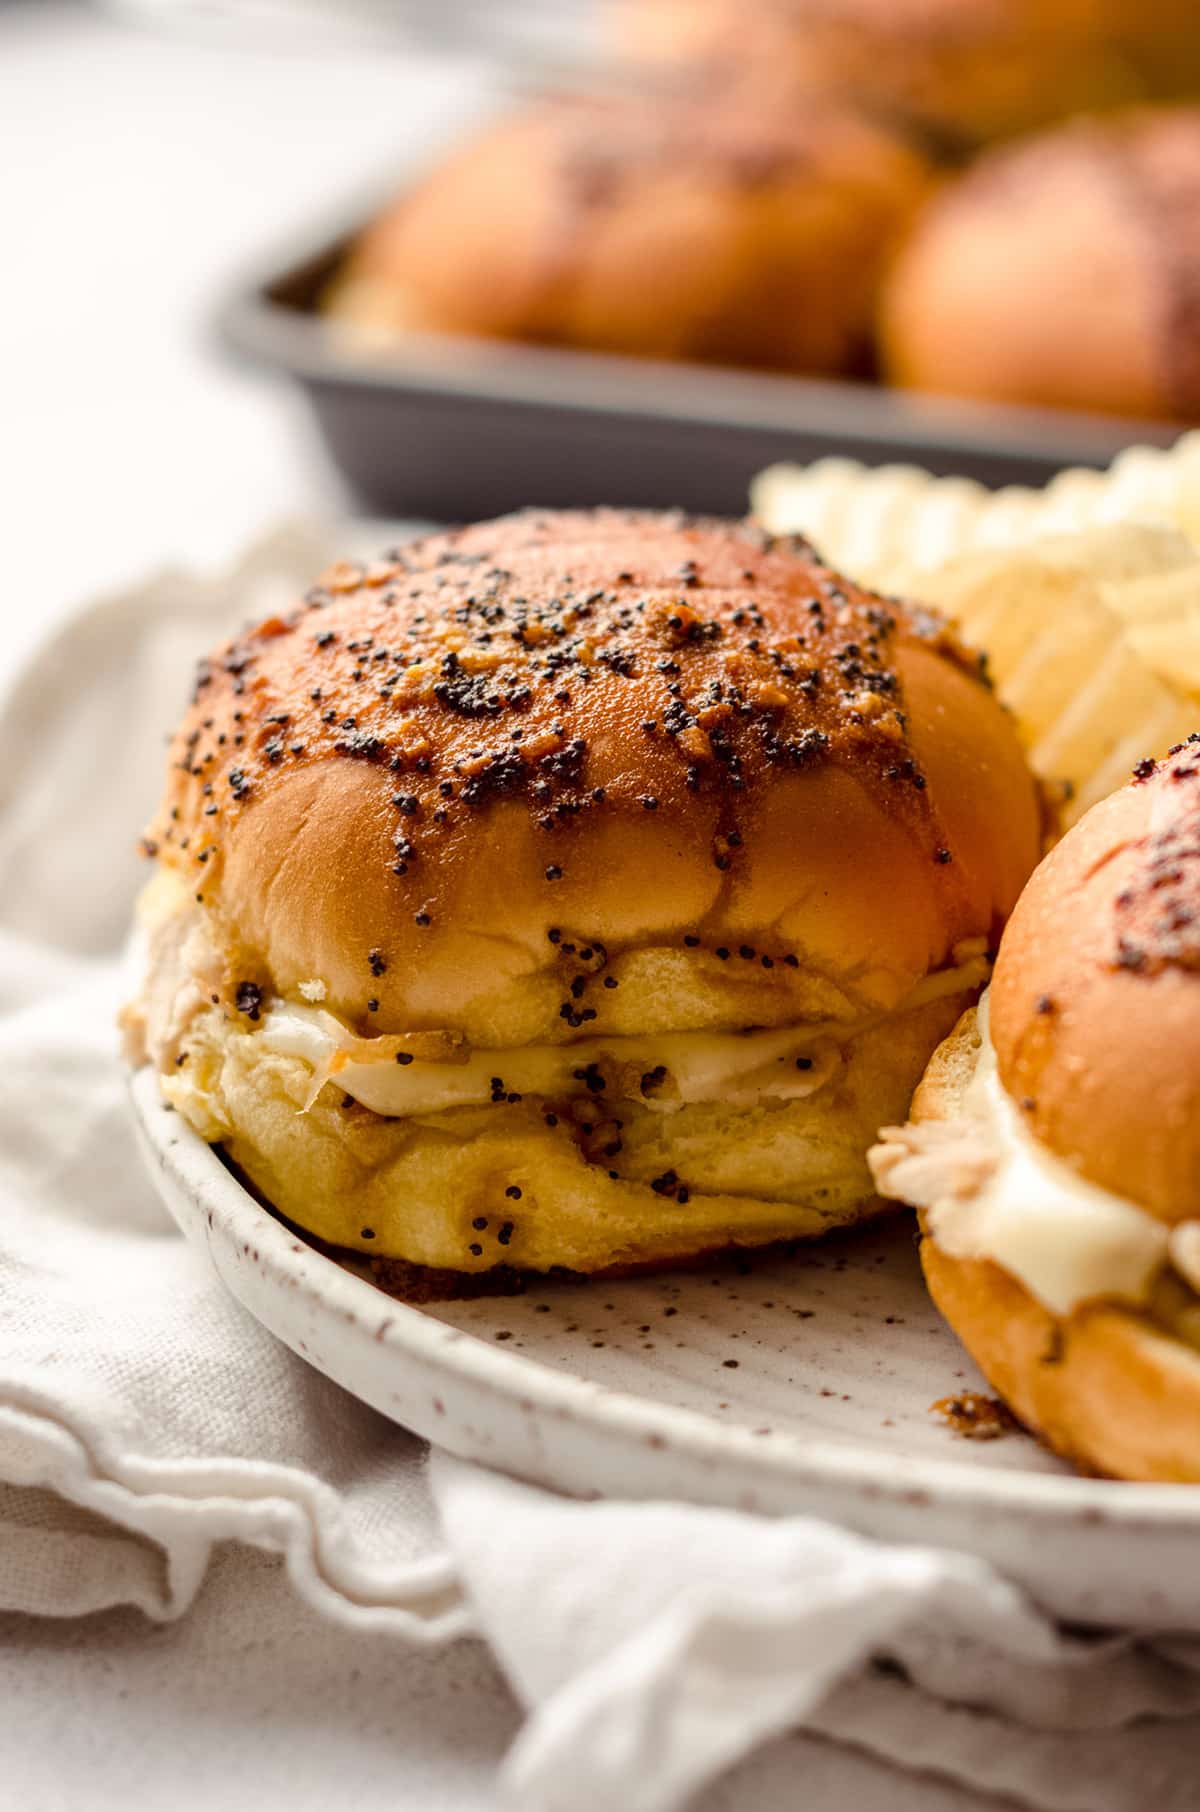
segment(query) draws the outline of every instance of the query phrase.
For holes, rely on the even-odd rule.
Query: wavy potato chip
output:
[[[773,468],[759,477],[752,492],[756,509],[770,530],[807,533],[834,563],[889,591],[903,590],[936,605],[953,619],[967,640],[986,651],[999,695],[1013,710],[1034,771],[1069,794],[1067,824],[1124,781],[1137,758],[1164,750],[1200,725],[1200,554],[1188,535],[1200,535],[1200,434],[1191,434],[1170,450],[1130,448],[1107,473],[1068,470],[1040,492],[1013,488],[993,494],[969,480],[939,479],[910,467],[869,471],[848,460],[826,460],[808,468]]]
[[[1183,434],[1171,449],[1132,447],[1121,453],[1107,472],[1072,467],[1058,474],[1043,490],[1012,486],[993,493],[972,479],[936,477],[916,466],[896,465],[872,468],[844,458],[823,459],[808,466],[776,465],[758,474],[751,488],[752,507],[764,526],[776,533],[805,533],[829,559],[863,580],[897,590],[914,575],[960,554],[981,549],[1015,548],[1038,537],[1076,533],[1110,524],[1153,524],[1176,529],[1193,541],[1200,541],[1200,431]]]
[[[1145,662],[1172,684],[1200,699],[1200,560],[1188,566],[1105,586],[1105,600],[1122,621],[1127,640]]]
[[[1136,644],[1116,600],[1132,588],[1191,576],[1191,593],[1200,604],[1200,560],[1185,538],[1175,530],[1107,526],[1077,536],[1048,538],[1017,551],[966,555],[919,579],[920,595],[952,617],[968,641],[988,651],[990,670],[1000,696],[1013,711],[1033,768],[1047,782],[1065,784],[1071,794],[1063,817],[1068,823],[1125,779],[1134,761],[1148,753],[1158,754],[1200,722],[1200,710],[1181,684]]]

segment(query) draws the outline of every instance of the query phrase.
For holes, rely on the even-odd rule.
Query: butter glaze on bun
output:
[[[272,1202],[325,1239],[439,1269],[603,1269],[824,1230],[876,1207],[863,1155],[880,1117],[903,1112],[925,1060],[983,976],[982,947],[997,934],[1038,854],[1039,805],[1009,721],[939,618],[868,594],[825,567],[803,541],[770,539],[752,526],[663,514],[525,514],[410,544],[375,566],[335,568],[290,615],[259,625],[206,661],[171,755],[164,806],[148,837],[160,871],[147,896],[150,979],[131,1020],[181,1112],[228,1148]]]
[[[971,1011],[935,1054],[915,1096],[910,1125],[886,1130],[870,1158],[880,1188],[920,1205],[926,1234],[921,1257],[935,1301],[981,1367],[1023,1420],[1059,1451],[1088,1468],[1130,1478],[1200,1480],[1200,737],[1193,737],[1162,762],[1141,762],[1130,785],[1092,809],[1045,859],[1024,891],[1002,940],[984,1014]]]
[[[897,385],[1025,404],[1087,409],[1150,418],[1196,420],[1200,413],[1200,107],[1143,110],[1074,122],[1036,138],[989,153],[932,201],[891,268],[881,306],[881,338],[887,375]]]
[[[865,368],[883,268],[929,189],[928,161],[896,132],[840,106],[780,94],[765,80],[744,86],[708,81],[675,89],[554,96],[501,119],[471,138],[388,208],[361,234],[325,300],[335,322],[372,342],[415,331],[471,334],[632,354],[828,373]]]

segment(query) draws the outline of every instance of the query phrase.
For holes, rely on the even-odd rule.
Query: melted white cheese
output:
[[[836,1026],[828,1022],[742,1032],[692,1032],[592,1037],[568,1043],[476,1050],[463,1045],[436,1059],[414,1055],[406,1062],[397,1059],[397,1039],[359,1039],[331,1013],[316,1006],[277,1001],[271,1004],[257,1033],[268,1050],[303,1060],[315,1073],[310,1103],[328,1081],[380,1115],[395,1117],[439,1113],[456,1107],[487,1104],[502,1095],[553,1097],[580,1093],[589,1087],[583,1073],[595,1065],[603,1079],[603,1098],[634,1100],[649,1110],[668,1113],[701,1101],[744,1107],[767,1099],[794,1100],[812,1095],[843,1067],[845,1044],[870,1022]],[[973,947],[964,947],[957,964],[923,978],[894,1011],[907,1011],[979,985],[987,974],[986,958]],[[665,1073],[645,1087],[642,1080],[661,1069]]]
[[[584,1039],[568,1044],[462,1051],[459,1060],[398,1062],[393,1051],[362,1059],[369,1041],[352,1038],[331,1014],[309,1007],[279,1003],[267,1012],[260,1036],[268,1049],[304,1060],[315,1071],[316,1091],[328,1080],[375,1112],[391,1117],[436,1113],[467,1105],[482,1105],[509,1094],[554,1097],[585,1092],[587,1071],[602,1077],[604,1098],[636,1099],[649,1109],[668,1113],[693,1102],[718,1100],[742,1106],[763,1098],[795,1099],[813,1094],[841,1064],[840,1047],[817,1026],[722,1034],[698,1032]]]
[[[977,1013],[983,1048],[963,1107],[979,1132],[995,1149],[996,1163],[971,1192],[939,1194],[926,1204],[930,1229],[939,1246],[953,1257],[992,1260],[1008,1272],[1055,1314],[1067,1315],[1083,1302],[1103,1298],[1143,1303],[1168,1256],[1170,1228],[1128,1200],[1086,1181],[1030,1134],[1001,1082],[989,1030],[986,994]]]

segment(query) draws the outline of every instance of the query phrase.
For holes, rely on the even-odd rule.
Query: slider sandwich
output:
[[[921,1208],[924,1269],[934,1300],[983,1371],[1028,1426],[1081,1466],[1133,1480],[1200,1480],[1200,737],[1193,735],[1161,762],[1139,761],[1132,782],[1088,812],[1044,861],[1025,890],[1003,938],[990,988],[935,1054],[915,1098],[910,1123],[885,1129],[870,1158],[879,1189]]]
[[[290,614],[263,622],[205,660],[170,756],[166,794],[146,844],[156,868],[139,908],[146,981],[125,1018],[136,1056],[156,1066],[166,1099],[290,1221],[335,1246],[443,1274],[635,1268],[841,1228],[881,1208],[865,1160],[877,1126],[903,1116],[929,1056],[986,980],[988,954],[1039,853],[1039,800],[1006,715],[941,619],[865,592],[826,567],[802,540],[769,538],[752,525],[608,510],[524,514],[407,544],[377,565],[336,567]]]

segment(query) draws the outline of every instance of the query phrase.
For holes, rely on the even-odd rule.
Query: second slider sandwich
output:
[[[442,1272],[627,1268],[829,1230],[878,1208],[864,1156],[878,1124],[903,1115],[927,1059],[986,977],[986,955],[1039,852],[1039,804],[1008,719],[941,620],[864,592],[823,565],[806,544],[723,521],[601,511],[523,515],[412,543],[376,566],[335,568],[293,612],[252,629],[204,663],[172,753],[164,805],[148,840],[158,868],[142,904],[148,978],[127,1022],[171,1103],[290,1219],[337,1246]]]
[[[989,992],[936,1053],[916,1097],[911,1124],[886,1130],[870,1157],[880,1188],[922,1208],[922,1261],[934,1299],[992,1383],[1051,1446],[1089,1468],[1133,1479],[1200,1480],[1200,737],[1192,736],[1161,763],[1139,761],[1132,783],[1093,808],[1048,856],[1026,888],[1002,942]]]

